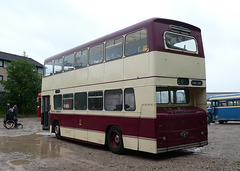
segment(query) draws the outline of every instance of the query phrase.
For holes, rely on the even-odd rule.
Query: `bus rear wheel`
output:
[[[62,139],[61,136],[60,130],[60,126],[59,123],[56,123],[55,128],[55,134],[57,139]]]
[[[107,134],[107,140],[108,148],[114,153],[118,154],[122,154],[124,149],[122,135],[121,129],[120,128],[116,126],[112,126],[109,130]]]

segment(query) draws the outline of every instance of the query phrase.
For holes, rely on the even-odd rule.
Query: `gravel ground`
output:
[[[20,118],[19,121],[23,124],[24,128],[22,129],[14,129],[8,130],[3,127],[3,119],[0,120],[0,170],[12,170],[23,171],[28,170],[33,171],[38,170],[42,171],[61,170],[128,170],[177,170],[181,171],[184,170],[189,171],[194,170],[232,170],[240,171],[240,122],[231,122],[227,124],[212,124],[208,126],[209,132],[209,145],[201,148],[196,148],[187,150],[183,150],[155,155],[127,150],[124,155],[117,155],[112,153],[103,147],[94,146],[66,140],[57,140],[53,134],[41,130],[40,119],[38,118]]]

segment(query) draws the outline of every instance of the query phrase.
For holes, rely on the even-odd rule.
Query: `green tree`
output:
[[[28,114],[36,110],[36,99],[38,94],[41,90],[41,78],[39,74],[37,73],[36,68],[34,64],[29,62],[25,59],[21,60],[11,62],[7,69],[8,75],[8,80],[6,81],[1,81],[1,83],[5,89],[6,93],[4,96],[6,103],[10,103],[12,107],[15,103],[17,105],[20,113]]]

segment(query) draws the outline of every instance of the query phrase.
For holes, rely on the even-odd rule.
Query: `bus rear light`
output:
[[[165,140],[166,142],[166,137],[159,137],[159,144],[162,144]]]

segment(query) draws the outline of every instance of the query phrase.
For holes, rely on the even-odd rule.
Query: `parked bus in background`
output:
[[[209,123],[214,122],[218,122],[221,124],[225,123],[229,121],[240,121],[240,94],[231,94],[227,95],[212,96],[207,99],[207,101],[211,103],[210,109],[209,107],[208,110],[208,114],[207,112],[208,117],[208,121]]]
[[[205,60],[200,29],[192,25],[177,21],[158,18],[152,18],[95,40],[66,51],[46,59],[44,63],[44,76],[42,82],[42,105],[42,110],[49,113],[49,120],[50,132],[55,132],[57,138],[67,138],[73,140],[107,146],[113,153],[122,153],[124,149],[129,149],[147,152],[155,154],[170,151],[195,147],[200,147],[208,144],[208,139],[206,109],[206,93]]]

